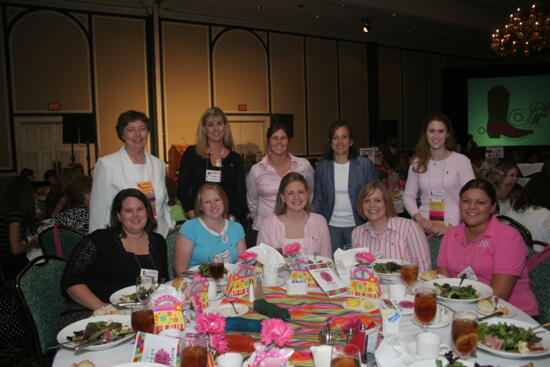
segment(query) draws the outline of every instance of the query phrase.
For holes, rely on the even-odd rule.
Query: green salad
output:
[[[123,295],[120,297],[119,302],[121,303],[125,303],[138,302],[138,300],[137,293],[130,293],[132,294]]]
[[[459,287],[457,286],[453,286],[447,283],[445,283],[442,285],[435,282],[432,284],[440,290],[440,296],[447,298],[465,300],[478,298],[479,296],[475,288],[471,285],[463,286]]]
[[[400,265],[395,262],[391,261],[390,262],[382,263],[375,263],[374,266],[374,271],[378,273],[395,273],[400,271],[401,267]]]
[[[539,337],[532,331],[528,329],[511,324],[503,323],[489,324],[484,322],[479,324],[480,342],[493,349],[514,353],[519,353],[523,354],[537,352],[541,352],[546,350],[541,344],[542,339]]]

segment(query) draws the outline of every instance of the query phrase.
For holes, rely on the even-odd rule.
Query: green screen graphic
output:
[[[468,132],[473,135],[475,142],[480,146],[516,146],[539,145],[550,145],[550,75],[537,75],[535,76],[524,76],[489,78],[476,78],[468,79]]]

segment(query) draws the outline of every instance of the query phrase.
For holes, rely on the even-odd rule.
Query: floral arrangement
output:
[[[369,265],[375,261],[376,261],[376,257],[370,253],[368,252],[359,252],[355,254],[355,259],[362,265]]]
[[[246,263],[250,263],[255,260],[256,260],[257,256],[258,255],[254,252],[250,251],[245,251],[240,254],[239,253],[238,260],[239,260]]]
[[[277,348],[283,346],[291,341],[295,331],[283,321],[279,319],[267,319],[262,322],[261,339],[261,343],[254,343],[255,353],[256,354],[252,365],[256,367],[278,367],[285,366],[287,362],[294,352],[294,350],[289,348]]]
[[[226,352],[228,347],[228,343],[224,333],[225,329],[225,318],[219,314],[203,313],[198,315],[196,319],[196,330],[200,333],[207,335],[209,339],[211,347],[221,354]]]
[[[298,255],[301,250],[301,244],[296,242],[286,245],[283,249],[283,255],[291,256],[295,256]]]

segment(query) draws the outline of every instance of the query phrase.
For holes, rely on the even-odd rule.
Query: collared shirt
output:
[[[501,222],[493,215],[484,233],[468,243],[465,231],[466,227],[464,223],[449,229],[442,240],[437,262],[438,266],[448,268],[449,276],[454,277],[469,266],[473,269],[479,281],[491,286],[493,274],[505,274],[519,277],[508,301],[530,315],[538,315],[537,301],[529,286],[529,279],[526,264],[528,249],[517,230]]]
[[[289,172],[296,172],[301,174],[305,178],[308,185],[311,200],[314,191],[314,171],[310,164],[306,159],[293,156],[294,155],[290,154],[291,162],[289,171],[281,176],[279,176],[273,166],[271,166],[267,155],[259,162],[253,165],[246,179],[247,193],[247,201],[249,212],[253,219],[253,228],[258,231],[262,222],[265,218],[273,215],[277,195],[282,177]]]
[[[419,271],[423,272],[431,270],[431,260],[429,246],[426,237],[417,223],[411,220],[399,217],[389,217],[387,228],[382,232],[375,232],[370,222],[364,224],[355,228],[352,233],[352,248],[366,248],[371,253],[380,258],[395,259],[399,259],[407,261],[416,261],[419,266]]]

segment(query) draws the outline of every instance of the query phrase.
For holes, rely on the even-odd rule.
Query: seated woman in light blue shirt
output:
[[[196,198],[194,212],[200,215],[184,223],[176,240],[173,263],[176,274],[180,274],[189,268],[204,263],[209,263],[212,255],[225,254],[225,258],[230,258],[235,261],[238,255],[246,249],[244,230],[239,223],[228,220],[228,197],[218,184],[212,183],[205,183],[200,188]]]

